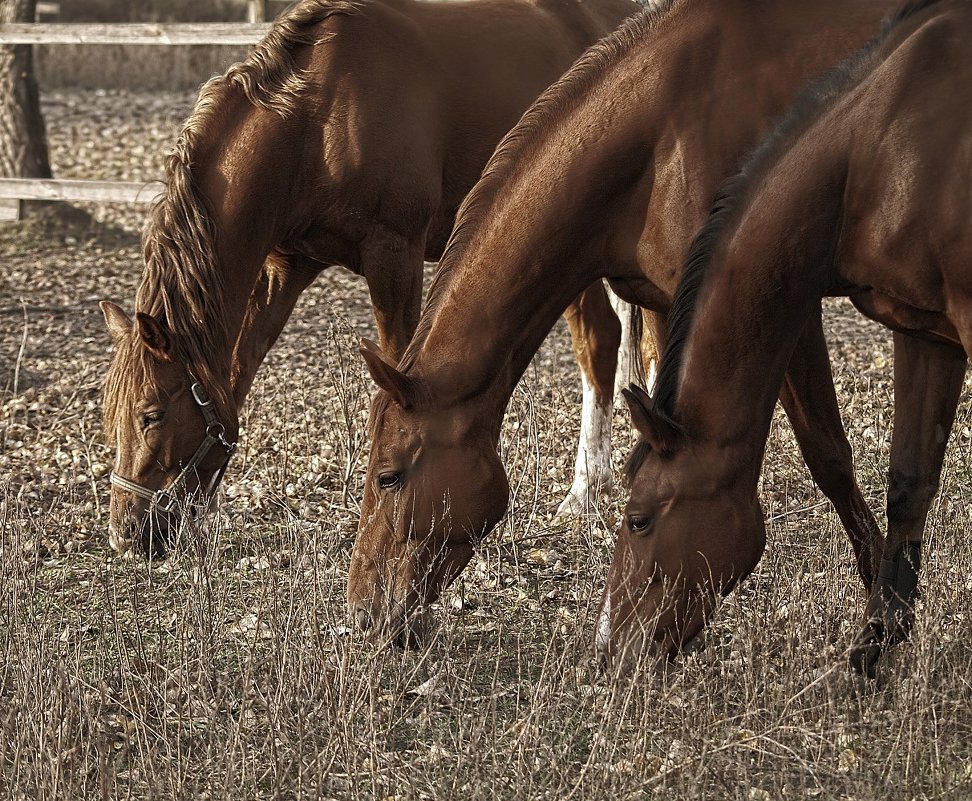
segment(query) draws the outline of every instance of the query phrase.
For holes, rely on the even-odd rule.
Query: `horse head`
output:
[[[421,610],[436,600],[470,560],[477,540],[492,529],[506,511],[510,489],[489,428],[477,423],[479,417],[458,405],[444,408],[434,404],[424,383],[397,370],[374,344],[365,342],[361,352],[380,390],[372,402],[370,424],[372,443],[359,525],[348,578],[348,605],[360,627],[377,631],[401,645],[420,638],[422,631]]]
[[[623,391],[641,438],[627,466],[630,493],[605,587],[596,631],[596,648],[601,665],[628,664],[640,658],[671,659],[701,631],[720,594],[725,594],[755,567],[766,543],[762,512],[757,499],[745,487],[729,453],[711,452],[694,442],[678,423],[655,409],[650,397],[640,388]]]
[[[115,354],[106,376],[104,396],[105,432],[114,441],[116,456],[112,475],[109,532],[111,546],[120,553],[133,549],[162,556],[174,537],[184,509],[197,510],[200,501],[209,503],[234,449],[240,423],[233,404],[215,402],[213,390],[205,387],[186,359],[181,356],[178,342],[163,318],[138,312],[133,322],[117,305],[106,301],[100,304],[115,345]]]

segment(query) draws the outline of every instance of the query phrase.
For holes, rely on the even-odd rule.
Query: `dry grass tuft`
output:
[[[370,385],[356,354],[355,341],[370,325],[365,288],[354,278],[333,270],[310,290],[259,377],[244,415],[243,449],[227,476],[222,513],[163,563],[115,559],[105,542],[108,448],[99,440],[98,384],[110,355],[96,300],[132,298],[140,268],[135,240],[63,240],[0,228],[0,779],[0,796],[10,798],[425,798],[962,799],[972,794],[972,644],[972,555],[966,538],[971,406],[963,403],[948,457],[943,494],[930,517],[924,592],[913,642],[896,650],[881,688],[858,688],[845,670],[845,652],[862,606],[850,549],[830,509],[810,482],[785,422],[774,424],[761,489],[770,523],[768,551],[755,575],[719,609],[704,649],[660,676],[641,673],[618,680],[595,676],[590,652],[595,610],[611,550],[616,505],[570,528],[550,527],[549,516],[569,484],[580,394],[564,330],[558,326],[513,398],[502,442],[515,494],[509,514],[435,612],[435,634],[421,651],[379,652],[348,629],[344,607],[345,577],[360,497]],[[890,338],[840,303],[827,307],[839,391],[863,481],[877,510],[882,505],[890,421]],[[142,148],[146,178],[180,119],[152,98],[61,95],[51,108],[54,158],[101,175]],[[102,119],[120,116],[119,153],[109,137],[86,140],[84,122],[92,106]],[[102,219],[129,226],[132,209],[93,208]],[[622,452],[627,446],[626,420],[618,414],[615,434]],[[98,163],[75,163],[78,152],[98,155]]]

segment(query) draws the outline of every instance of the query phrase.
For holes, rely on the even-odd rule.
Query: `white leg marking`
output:
[[[584,513],[596,502],[598,494],[609,494],[613,488],[613,474],[611,468],[611,424],[613,404],[600,404],[597,400],[595,390],[586,375],[582,373],[583,399],[581,432],[578,443],[573,484],[567,496],[557,509],[556,518],[573,517]]]
[[[611,606],[610,593],[605,593],[603,605],[598,620],[596,632],[595,648],[598,653],[607,653],[609,649],[611,634]]]
[[[639,371],[638,367],[641,360],[640,343],[635,335],[632,316],[640,311],[621,299],[608,288],[608,298],[621,324],[621,341],[618,354],[618,365],[615,377],[615,396],[618,396],[622,388],[627,388],[630,384],[638,381]]]

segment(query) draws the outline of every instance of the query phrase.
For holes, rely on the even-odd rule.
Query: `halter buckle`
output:
[[[190,389],[193,398],[197,405],[203,408],[206,408],[213,405],[213,401],[207,395],[201,383],[197,381],[192,383]]]
[[[168,490],[172,487],[158,491],[153,501],[153,509],[168,515],[178,512],[178,499]]]

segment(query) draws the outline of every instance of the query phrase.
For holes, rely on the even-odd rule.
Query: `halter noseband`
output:
[[[217,486],[227,468],[230,458],[236,449],[238,443],[226,441],[225,428],[216,415],[214,402],[207,395],[200,382],[190,374],[191,385],[190,392],[195,402],[200,409],[206,424],[206,433],[202,442],[174,480],[168,486],[156,491],[151,490],[121,476],[114,471],[110,472],[110,483],[114,486],[150,501],[149,512],[160,511],[165,514],[178,512],[178,495],[182,490],[190,475],[202,461],[213,447],[218,444],[226,451],[226,460],[214,477],[210,487]]]

